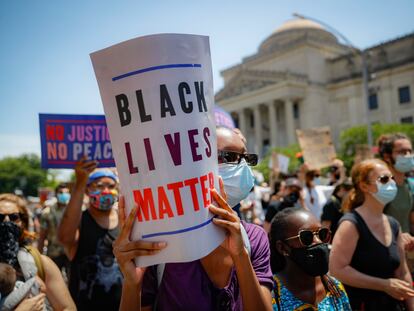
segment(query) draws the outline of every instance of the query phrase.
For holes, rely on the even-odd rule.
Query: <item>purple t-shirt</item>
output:
[[[147,269],[144,277],[142,293],[142,306],[154,306],[155,300],[157,300],[157,310],[243,310],[241,294],[235,269],[232,269],[229,284],[223,288],[216,288],[210,280],[201,263],[200,260],[184,263],[174,263],[166,264],[161,284],[158,289],[157,276],[157,270],[156,266],[152,266]],[[259,226],[242,222],[250,241],[251,247],[250,259],[257,277],[260,284],[266,286],[271,290],[273,285],[272,274],[270,266],[270,253],[268,239],[264,230]]]

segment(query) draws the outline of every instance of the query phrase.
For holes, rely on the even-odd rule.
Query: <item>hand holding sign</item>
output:
[[[121,230],[119,235],[113,244],[113,251],[126,282],[131,284],[138,285],[142,283],[143,278],[146,268],[136,267],[134,259],[139,256],[145,256],[157,254],[166,247],[166,242],[146,242],[142,240],[131,242],[130,237],[137,211],[137,206],[134,207],[129,214],[128,218],[126,218],[125,209],[125,199],[121,195],[118,206],[119,225]]]
[[[222,179],[221,180],[221,176],[219,179],[221,196],[214,188],[211,192],[214,199],[220,207],[217,207],[211,204],[209,207],[210,212],[220,217],[218,218],[214,218],[213,221],[217,226],[224,228],[227,232],[227,236],[221,246],[227,250],[233,258],[239,255],[243,252],[244,248],[243,238],[242,237],[240,220],[235,211],[230,207],[226,201],[227,196],[226,196]]]

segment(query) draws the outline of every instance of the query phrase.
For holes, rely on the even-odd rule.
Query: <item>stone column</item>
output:
[[[244,109],[241,109],[235,112],[238,114],[238,126],[240,130],[243,134],[245,136],[247,135],[246,128],[246,119]]]
[[[267,104],[268,108],[269,121],[270,133],[270,143],[271,147],[276,147],[277,145],[277,125],[276,110],[275,106],[274,101],[272,101]]]
[[[296,141],[295,127],[293,113],[293,102],[290,98],[285,101],[285,125],[287,137],[287,141],[288,145],[295,143]]]
[[[256,105],[253,109],[254,117],[254,124],[255,140],[254,144],[255,148],[255,152],[259,155],[261,155],[263,148],[262,128],[262,125],[260,113],[260,105]]]

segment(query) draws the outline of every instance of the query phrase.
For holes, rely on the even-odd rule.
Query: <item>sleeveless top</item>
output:
[[[358,212],[354,211],[345,215],[341,218],[340,223],[344,221],[350,221],[355,225],[359,233],[359,238],[351,262],[350,266],[362,273],[375,277],[384,279],[393,278],[395,271],[400,266],[400,259],[397,241],[398,235],[400,230],[398,221],[394,218],[387,215],[388,220],[391,228],[392,236],[391,244],[387,247],[377,240],[370,230],[364,220]],[[351,286],[345,285],[352,308],[353,309],[376,310],[384,310],[381,308],[386,306],[386,310],[398,310],[399,302],[384,292],[369,289],[357,288]]]
[[[69,288],[78,310],[118,310],[119,306],[122,289],[122,275],[112,251],[112,243],[116,238],[119,232],[119,227],[110,230],[100,227],[87,210],[82,213],[79,241],[77,252],[71,264]]]

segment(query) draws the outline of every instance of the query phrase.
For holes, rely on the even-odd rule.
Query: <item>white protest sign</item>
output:
[[[114,156],[120,179],[121,191],[125,195],[128,211],[137,203],[139,207],[132,234],[132,240],[163,241],[168,243],[168,247],[156,255],[139,257],[136,261],[137,265],[142,267],[167,262],[185,262],[198,259],[208,254],[218,246],[225,238],[225,233],[211,222],[213,215],[207,210],[211,200],[210,189],[214,187],[218,190],[218,171],[214,114],[214,98],[209,40],[206,36],[171,34],[161,34],[137,38],[121,43],[91,54],[91,57],[102,98]]]
[[[268,167],[271,169],[276,169],[280,172],[286,174],[288,174],[288,170],[289,166],[290,158],[284,155],[273,152],[271,158],[270,156]]]

